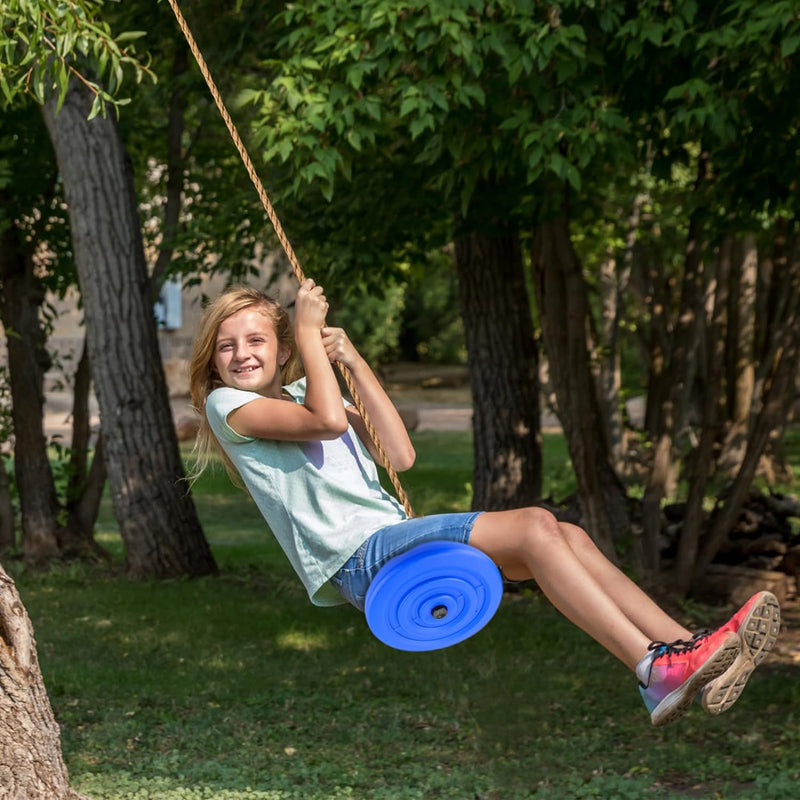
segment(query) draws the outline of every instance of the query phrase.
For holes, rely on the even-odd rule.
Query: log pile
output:
[[[800,529],[793,530],[792,518],[800,522],[800,501],[789,496],[752,492],[725,547],[714,560],[718,563],[734,564],[751,568],[781,571],[794,576],[800,574]]]
[[[703,588],[704,593],[718,597],[726,596],[733,602],[744,602],[751,593],[762,588],[771,589],[782,601],[796,595],[800,570],[800,501],[794,497],[778,494],[767,494],[754,490],[750,495],[728,540],[715,558],[707,573]],[[682,507],[677,504],[665,509],[669,539],[674,541],[673,536],[679,531],[682,521]]]

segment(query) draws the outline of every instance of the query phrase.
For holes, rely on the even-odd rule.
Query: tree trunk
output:
[[[614,472],[620,476],[627,470],[627,457],[628,445],[621,398],[622,375],[619,335],[625,307],[624,298],[630,283],[634,258],[634,249],[643,207],[647,199],[647,195],[639,194],[634,199],[629,217],[626,241],[621,267],[611,253],[601,266],[599,289],[601,309],[600,338],[598,351],[600,398],[606,421],[606,437],[609,443],[609,455]]]
[[[689,490],[674,568],[675,584],[678,593],[683,597],[689,591],[693,577],[694,566],[705,519],[703,504],[706,488],[712,472],[713,452],[718,440],[720,428],[719,419],[724,371],[729,279],[733,245],[732,238],[728,235],[721,245],[718,258],[712,317],[706,336],[707,368],[701,426],[700,442],[694,452],[688,477]]]
[[[0,565],[0,796],[9,800],[78,800],[81,796],[70,789],[68,775],[61,752],[59,727],[54,718],[40,670],[32,625],[13,581]]]
[[[754,398],[763,396],[763,386],[776,355],[780,334],[793,311],[793,297],[786,287],[791,285],[792,259],[797,260],[800,237],[796,232],[791,238],[788,234],[790,221],[783,218],[776,219],[770,258],[759,259],[756,328],[756,354]],[[791,470],[782,451],[782,442],[787,426],[792,423],[792,415],[788,415],[772,433],[758,470],[770,482],[792,481]],[[751,420],[757,410],[755,402],[751,409]],[[795,390],[800,393],[800,384]],[[800,368],[797,376],[800,381]]]
[[[0,234],[0,281],[3,285],[0,312],[7,336],[8,370],[11,392],[14,435],[14,468],[21,508],[22,548],[24,559],[37,563],[58,555],[59,510],[43,427],[43,379],[49,360],[45,347],[46,339],[39,320],[39,310],[45,295],[34,274],[32,263],[20,241],[18,229],[11,224]]]
[[[518,237],[515,230],[493,235],[471,232],[456,239],[455,259],[459,280],[459,296],[469,360],[474,412],[473,419],[474,447],[474,484],[473,509],[498,510],[531,505],[540,499],[542,478],[538,366],[538,354],[534,337]]]
[[[68,556],[100,556],[107,559],[108,553],[94,540],[94,529],[107,476],[102,449],[102,437],[98,436],[90,467],[88,461],[91,435],[90,412],[91,375],[87,344],[84,340],[84,345],[74,377],[72,413],[72,437],[65,503],[67,518],[60,541],[62,554]]]
[[[728,337],[731,368],[728,381],[729,393],[729,425],[720,456],[720,468],[726,471],[731,477],[735,475],[744,459],[752,410],[755,384],[755,325],[758,254],[754,236],[747,233],[737,251],[736,274],[731,286],[736,288],[731,297],[731,323]]]
[[[800,247],[796,246],[787,270],[784,288],[788,299],[787,316],[780,334],[776,339],[776,356],[771,365],[772,369],[765,383],[765,390],[759,413],[748,441],[747,448],[743,462],[733,482],[726,493],[724,503],[718,508],[713,516],[710,529],[701,546],[694,573],[695,582],[699,582],[736,522],[753,480],[760,459],[774,430],[780,429],[789,415],[791,404],[796,401],[795,384],[797,373],[797,362],[800,355]]]
[[[198,575],[217,571],[185,483],[159,350],[131,171],[115,121],[98,117],[88,121],[91,97],[82,85],[73,80],[58,114],[54,100],[44,105],[44,116],[52,139],[69,206],[73,243],[84,306],[90,357],[100,412],[112,504],[126,550],[127,569],[134,576]]]
[[[189,49],[181,36],[175,46],[170,82],[171,90],[168,110],[166,167],[167,171],[166,196],[164,206],[163,233],[161,244],[151,276],[151,299],[155,302],[158,297],[172,259],[178,229],[184,184],[185,162],[183,147],[183,141],[185,126],[186,94],[186,84],[185,75],[189,68]]]
[[[678,314],[672,338],[670,356],[660,381],[666,380],[661,405],[656,416],[658,424],[653,436],[653,459],[642,502],[645,568],[658,572],[660,562],[661,502],[668,492],[675,472],[675,451],[677,438],[682,432],[693,380],[694,364],[699,338],[700,323],[702,319],[704,281],[703,276],[702,245],[703,226],[699,210],[691,215],[685,251],[684,270]],[[707,169],[707,154],[701,154],[695,190],[696,197],[706,181]]]
[[[11,492],[10,463],[13,453],[13,427],[9,383],[7,367],[0,363],[0,554],[15,547],[16,541],[15,514]]]
[[[10,478],[7,469],[5,457],[0,457],[0,554],[13,548],[16,544],[15,535],[15,528],[14,511],[10,487]]]
[[[80,493],[67,509],[68,515],[66,529],[72,537],[71,541],[77,546],[80,554],[100,555],[103,559],[108,557],[108,552],[96,542],[93,534],[107,477],[103,447],[102,435],[98,435],[91,464]]]
[[[625,490],[610,466],[608,444],[603,437],[599,406],[589,363],[586,334],[589,306],[580,263],[571,241],[565,209],[560,216],[541,223],[534,229],[532,262],[536,296],[552,382],[555,388],[560,418],[577,479],[584,524],[589,534],[608,557],[616,561],[614,537],[630,532],[630,520]]]

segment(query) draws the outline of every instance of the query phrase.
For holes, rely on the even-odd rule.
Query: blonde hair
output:
[[[229,317],[245,309],[254,308],[261,312],[274,327],[279,344],[289,348],[290,356],[280,368],[282,384],[288,384],[302,376],[302,370],[294,339],[291,320],[286,310],[278,301],[259,290],[246,286],[234,286],[225,291],[206,307],[200,321],[195,337],[189,367],[189,380],[192,405],[200,416],[200,423],[193,450],[195,461],[189,472],[189,478],[192,484],[208,466],[213,454],[219,454],[229,475],[236,484],[241,486],[241,481],[235,468],[215,437],[209,425],[205,409],[207,398],[213,390],[224,385],[213,364],[217,337],[220,326]]]

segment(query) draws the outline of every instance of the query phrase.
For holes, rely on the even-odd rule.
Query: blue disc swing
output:
[[[458,643],[475,634],[490,621],[501,601],[503,589],[499,570],[489,557],[474,547],[456,542],[433,541],[418,545],[405,553],[395,557],[382,568],[368,589],[365,611],[368,624],[373,634],[387,645],[399,650],[426,651],[444,648]]]
[[[488,623],[497,609],[502,597],[502,581],[499,570],[489,557],[474,547],[456,542],[434,541],[418,545],[384,565],[370,586],[366,598],[365,614],[371,632],[386,645],[404,651],[430,651],[454,645],[474,635]],[[234,124],[176,0],[168,0],[183,34],[254,185],[297,279],[301,283],[306,279],[301,266]],[[337,362],[338,367],[386,469],[398,497],[410,518],[414,516],[409,500],[370,420],[346,366]]]

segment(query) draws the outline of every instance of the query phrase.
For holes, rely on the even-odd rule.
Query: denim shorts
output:
[[[367,590],[381,567],[393,558],[424,542],[435,541],[449,541],[468,544],[474,522],[481,512],[443,514],[414,518],[380,529],[369,537],[330,580],[332,584],[346,600],[360,610],[364,612]]]

